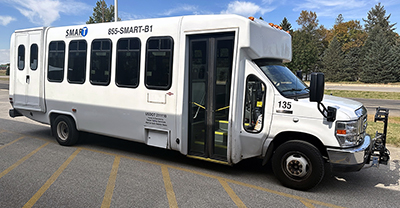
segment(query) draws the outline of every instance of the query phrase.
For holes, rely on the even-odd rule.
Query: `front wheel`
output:
[[[75,122],[72,118],[68,116],[60,115],[55,119],[51,126],[53,135],[54,135],[57,141],[60,145],[66,146],[70,146],[75,144],[78,140],[79,136],[79,132],[76,128]]]
[[[307,142],[303,141],[293,140],[295,141],[289,141],[279,146],[276,150],[273,156],[272,161],[272,167],[275,175],[282,184],[287,187],[300,190],[307,190],[312,188],[319,184],[323,178],[325,173],[324,166],[324,161],[320,152],[315,146]]]

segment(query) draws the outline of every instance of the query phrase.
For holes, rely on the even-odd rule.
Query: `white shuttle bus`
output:
[[[35,28],[15,31],[11,38],[10,59],[10,77],[9,100],[12,106],[9,112],[11,117],[23,116],[51,126],[52,133],[61,145],[73,145],[79,140],[79,132],[89,132],[144,143],[148,145],[178,151],[191,157],[232,165],[248,158],[263,158],[263,164],[271,160],[274,173],[284,186],[304,190],[315,187],[322,179],[327,167],[342,171],[357,171],[372,160],[376,163],[387,163],[389,156],[385,147],[386,131],[373,139],[365,133],[367,113],[366,109],[361,103],[346,99],[330,96],[323,97],[324,85],[323,74],[313,74],[310,88],[282,64],[291,61],[292,55],[291,35],[277,27],[260,20],[232,15],[207,15],[138,20],[76,26]],[[376,119],[387,121],[388,110],[379,108]]]

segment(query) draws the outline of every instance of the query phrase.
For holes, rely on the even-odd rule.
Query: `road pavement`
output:
[[[400,92],[400,85],[380,85],[372,84],[374,85],[362,84],[340,84],[330,83],[326,83],[325,85],[325,89],[332,90],[341,90],[360,91],[368,91],[387,92]]]

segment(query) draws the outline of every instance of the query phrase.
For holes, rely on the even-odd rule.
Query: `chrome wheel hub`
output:
[[[290,155],[286,160],[286,168],[287,172],[293,176],[300,177],[302,177],[306,175],[307,174],[308,166],[309,165],[306,159],[303,157],[299,155]]]

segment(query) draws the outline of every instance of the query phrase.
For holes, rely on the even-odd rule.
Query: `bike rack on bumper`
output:
[[[370,156],[366,162],[366,164],[368,164],[372,158],[372,162],[371,167],[378,167],[380,163],[381,164],[387,165],[388,162],[390,158],[390,153],[388,149],[386,147],[387,127],[388,123],[389,109],[385,108],[378,107],[376,110],[376,113],[374,118],[374,122],[381,121],[385,124],[384,125],[383,133],[376,132],[375,138],[373,138],[372,146],[370,154]]]

